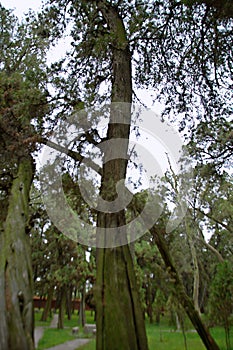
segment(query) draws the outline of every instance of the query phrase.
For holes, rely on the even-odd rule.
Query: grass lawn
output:
[[[148,324],[146,325],[149,347],[150,350],[185,350],[183,335],[179,332],[169,331],[166,328],[165,331],[160,327],[153,325]],[[186,332],[187,346],[188,350],[205,350],[205,347],[199,337],[197,333],[193,332]],[[212,328],[211,332],[219,346],[221,350],[226,350],[224,330],[220,327],[217,327],[213,329]],[[89,343],[78,348],[77,350],[95,350],[95,340],[91,340]],[[233,346],[231,349],[233,350]]]
[[[39,327],[37,326],[48,327],[50,325],[51,321],[52,318],[50,317],[47,318],[49,319],[45,322],[40,321],[42,314],[43,310],[39,309],[41,310],[36,310],[34,313],[35,322],[35,326]]]
[[[185,349],[183,336],[181,332],[176,332],[170,329],[167,325],[159,326],[152,324],[147,323],[146,326],[149,348],[151,350],[183,350]],[[188,350],[205,350],[205,347],[196,332],[190,332],[186,331],[187,346]],[[211,332],[219,346],[221,350],[226,350],[224,329],[220,327],[212,328]],[[95,350],[95,340],[91,340],[89,343],[78,348],[77,350]]]
[[[64,329],[49,328],[52,318],[50,318],[45,322],[40,321],[42,310],[35,313],[35,326],[41,326],[45,327],[43,337],[39,341],[38,345],[37,350],[43,350],[65,342],[71,340],[79,338],[85,338],[92,337],[92,335],[88,335],[84,334],[81,326],[78,335],[72,335],[72,328],[78,326],[78,317],[77,312],[72,316],[71,320],[67,320],[67,316],[64,321]],[[92,313],[88,311],[86,313],[86,323],[94,323],[94,314],[90,314]]]
[[[166,318],[162,318],[160,326],[153,324],[146,323],[146,327],[148,339],[149,347],[150,350],[185,350],[183,334],[180,332],[175,332],[169,324]],[[44,334],[43,338],[39,342],[37,350],[42,350],[65,342],[77,338],[87,337],[83,332],[81,328],[78,335],[72,335],[72,328],[78,325],[78,317],[76,312],[73,316],[71,320],[65,319],[65,329],[61,330],[49,328],[49,326],[51,319],[46,323],[39,321],[41,315],[37,312],[35,315],[36,326],[45,326]],[[188,350],[205,350],[205,348],[197,333],[192,331],[186,331],[186,337]],[[226,350],[225,341],[225,334],[223,328],[219,327],[211,328],[211,333],[218,344],[221,350]],[[95,350],[95,339],[92,339],[89,343],[78,348],[81,350]],[[87,311],[86,316],[86,323],[94,323],[94,315],[91,315],[91,312]],[[186,324],[187,329],[192,329],[193,327],[188,323]],[[233,350],[233,338],[232,340],[232,350]],[[233,335],[233,329],[231,334]]]
[[[70,340],[76,339],[76,337],[72,335],[71,331],[69,328],[60,330],[59,329],[51,328],[45,328],[43,336],[39,341],[37,349],[40,350],[52,347],[56,345],[58,345]]]

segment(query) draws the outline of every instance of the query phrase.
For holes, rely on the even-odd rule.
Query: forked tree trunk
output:
[[[220,350],[218,346],[206,327],[203,323],[198,312],[195,308],[192,300],[187,294],[178,272],[175,267],[172,259],[170,255],[168,247],[162,233],[154,227],[150,231],[154,238],[161,255],[174,284],[174,293],[178,301],[184,308],[190,320],[197,331],[205,346],[209,350]]]
[[[31,156],[25,156],[18,160],[18,168],[17,173],[13,180],[9,197],[7,214],[1,228],[0,237],[0,289],[2,293],[0,299],[0,350],[29,350],[34,349],[33,332],[33,306],[32,283],[32,271],[31,256],[29,238],[26,234],[27,221],[28,221],[29,194],[33,173],[33,164]]]
[[[111,248],[98,248],[97,253],[96,305],[97,317],[97,350],[147,350],[148,348],[144,321],[135,278],[133,263],[128,245]],[[116,7],[111,6],[109,2],[105,1],[98,1],[97,3],[112,33],[113,41],[112,45],[113,65],[112,102],[122,102],[131,103],[132,96],[131,56],[124,26],[122,19],[117,11]],[[123,139],[127,142],[122,143],[120,152],[121,156],[116,157],[112,160],[106,162],[103,167],[103,171],[100,194],[102,198],[109,201],[113,201],[117,196],[116,189],[116,185],[119,180],[124,180],[126,175],[128,143],[131,117],[129,106],[128,110],[120,111],[117,108],[111,111],[110,122],[108,126],[107,135],[107,140]],[[108,228],[124,226],[126,222],[125,211],[122,210],[117,213],[110,214],[99,212],[97,220],[98,227],[106,228],[106,240],[111,241]],[[109,147],[105,150],[104,156],[108,158],[114,150]],[[120,121],[123,112],[127,124]],[[97,240],[100,231],[97,228]]]

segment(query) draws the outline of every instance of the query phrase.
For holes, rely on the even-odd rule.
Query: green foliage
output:
[[[216,311],[216,315],[220,320],[225,318],[225,315],[229,315],[232,313],[233,307],[233,265],[231,261],[225,261],[217,266],[217,270],[212,282],[211,287],[211,297],[210,299],[214,308]],[[223,310],[226,312],[221,312]]]
[[[48,327],[50,325],[52,318],[51,319],[50,315],[46,321],[41,321],[42,312],[42,308],[41,310],[34,310],[34,317],[35,327]]]
[[[36,279],[35,292],[40,295],[46,294],[50,287],[55,286],[59,289],[63,286],[80,286],[88,273],[88,265],[84,257],[84,251],[82,247],[77,245],[77,243],[64,236],[52,226],[41,235],[38,233],[32,236],[32,247],[33,251],[32,255],[35,277]]]
[[[0,5],[0,21],[2,30],[1,35],[0,68],[0,126],[1,134],[0,138],[1,150],[1,167],[5,167],[10,168],[14,167],[11,161],[15,157],[20,156],[35,150],[35,144],[37,140],[37,136],[36,132],[41,132],[42,126],[44,122],[43,119],[48,111],[47,94],[46,85],[47,81],[45,60],[46,56],[45,50],[48,48],[48,43],[40,38],[36,32],[37,20],[33,14],[30,15],[30,20],[26,22],[20,22],[11,12]]]
[[[230,349],[230,318],[233,312],[233,265],[231,261],[225,261],[217,266],[216,273],[211,284],[209,303],[209,309],[210,319],[220,325],[224,326],[226,334],[226,341],[227,349]]]

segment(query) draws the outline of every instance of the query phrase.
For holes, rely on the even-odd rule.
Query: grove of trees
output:
[[[1,35],[0,70],[0,251],[0,350],[34,350],[34,335],[33,295],[46,296],[47,302],[43,315],[44,320],[48,317],[53,296],[57,299],[59,311],[58,327],[63,329],[64,313],[72,314],[70,302],[78,293],[81,297],[80,322],[85,323],[83,308],[86,299],[95,307],[97,328],[96,350],[148,350],[144,315],[159,323],[163,310],[169,309],[176,320],[177,326],[182,325],[182,314],[186,313],[207,349],[219,350],[202,315],[209,315],[209,321],[225,326],[226,344],[230,350],[230,330],[233,307],[232,246],[232,223],[233,219],[232,176],[233,131],[231,123],[232,115],[232,6],[229,0],[164,0],[139,1],[135,0],[48,0],[40,14],[29,12],[20,23],[12,11],[0,6]],[[137,155],[130,149],[129,140],[133,131],[132,104],[138,102],[137,89],[153,89],[154,102],[160,101],[164,107],[162,118],[178,127],[187,149],[181,162],[191,164],[192,168],[175,175],[171,163],[154,194],[163,211],[158,220],[136,242],[117,244],[122,233],[127,237],[127,224],[142,212],[150,192],[135,184],[136,189],[129,204],[117,211],[93,209],[84,199],[79,184],[82,161],[90,156],[85,172],[85,186],[92,189],[93,198],[101,203],[100,198],[110,205],[118,199],[119,183],[123,184],[123,193],[127,193],[126,182],[128,168],[137,165]],[[88,247],[66,237],[51,219],[42,200],[37,168],[43,144],[65,155],[63,166],[58,169],[61,173],[63,188],[69,206],[78,217],[95,227],[96,247]],[[51,136],[56,127],[65,128],[67,120],[74,115],[79,136],[68,143],[68,149],[64,147],[62,134],[57,143]],[[47,64],[47,53],[66,34],[71,38],[70,50],[61,59]],[[179,208],[182,199],[186,204],[186,214],[182,222],[171,231],[167,230],[167,223],[178,215],[172,208]],[[98,127],[98,114],[92,113],[96,106],[106,106],[106,126],[101,131]],[[193,181],[189,193],[183,191],[184,181]],[[96,148],[102,157],[102,166],[96,163]],[[86,234],[83,226],[77,226],[77,234]],[[53,180],[47,172],[46,179],[48,187]],[[102,141],[114,146],[101,147]],[[208,243],[204,236],[207,232],[211,237]],[[91,171],[95,173],[94,180],[89,176]]]

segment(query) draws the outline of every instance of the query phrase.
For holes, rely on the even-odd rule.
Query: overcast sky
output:
[[[20,18],[21,17],[31,9],[35,11],[39,11],[40,10],[42,5],[45,1],[46,0],[0,0],[1,4],[6,8],[11,9],[9,8],[14,9],[14,13]],[[68,38],[65,39],[62,39],[57,47],[52,49],[49,54],[48,57],[48,63],[51,63],[55,57],[57,59],[63,55],[66,50],[67,46]],[[160,113],[162,108],[161,107],[158,103],[152,108],[152,101],[150,95],[153,95],[153,91],[147,91],[137,90],[137,92],[140,98],[141,98],[146,102],[147,106],[153,109],[157,111],[156,112]]]
[[[42,4],[42,0],[0,0],[1,4],[6,8],[16,9],[15,10],[15,14],[20,17],[23,16],[24,13],[28,12],[29,8],[33,9],[35,11],[39,10]]]

